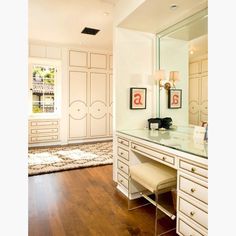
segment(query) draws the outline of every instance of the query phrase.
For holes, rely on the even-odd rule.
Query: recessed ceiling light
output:
[[[170,7],[171,10],[176,10],[178,7],[178,5],[174,4],[173,3]]]
[[[193,55],[194,53],[194,51],[192,50],[190,50],[190,54]]]
[[[109,12],[104,12],[103,14],[104,16],[108,16],[109,14]]]

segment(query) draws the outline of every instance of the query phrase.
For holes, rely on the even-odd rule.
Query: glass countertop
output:
[[[193,137],[194,127],[188,126],[179,126],[175,128],[162,131],[158,130],[139,129],[135,130],[118,130],[117,132],[121,133],[145,140],[154,143],[184,152],[208,159],[208,146],[207,142],[195,140]]]

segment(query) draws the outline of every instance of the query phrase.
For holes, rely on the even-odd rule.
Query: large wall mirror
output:
[[[177,80],[173,86],[173,80],[170,80],[171,90],[175,90],[181,91],[181,106],[174,107],[170,107],[170,95],[176,91],[169,92],[169,87],[159,87],[159,117],[171,117],[175,125],[200,125],[208,120],[208,13],[207,9],[205,9],[157,34],[157,43],[158,53],[157,68],[163,70],[165,75],[165,80],[161,80],[162,85],[169,81],[172,72],[177,71]]]

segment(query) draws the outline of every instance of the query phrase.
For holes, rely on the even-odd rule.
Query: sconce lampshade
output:
[[[165,71],[163,70],[157,70],[154,75],[154,79],[158,81],[165,80]]]
[[[169,80],[171,80],[175,82],[175,81],[179,81],[180,79],[179,75],[179,71],[170,71]]]

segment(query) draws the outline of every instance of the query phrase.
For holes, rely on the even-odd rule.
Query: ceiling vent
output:
[[[82,31],[81,33],[85,34],[96,35],[100,30],[92,28],[85,27]]]

